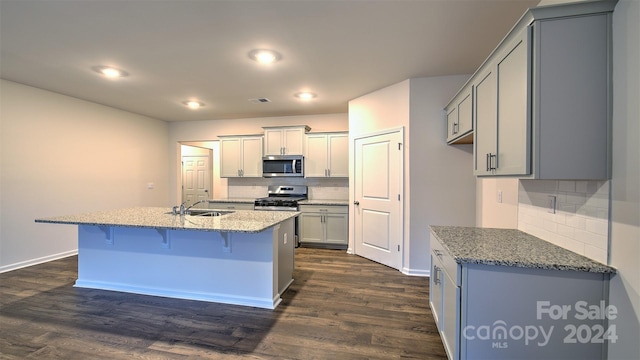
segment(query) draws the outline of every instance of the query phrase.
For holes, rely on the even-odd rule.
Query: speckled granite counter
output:
[[[176,230],[193,230],[206,231],[256,233],[261,232],[284,221],[299,215],[299,212],[283,211],[260,211],[238,210],[222,216],[209,217],[184,215],[186,216],[173,215],[170,208],[150,207],[140,207],[88,213],[39,219],[35,222],[47,223],[110,226],[148,228]]]
[[[430,226],[432,232],[459,264],[469,263],[518,267],[563,270],[603,273],[615,273],[615,269],[580,255],[518,230],[512,229],[501,229],[466,227],[438,226]]]
[[[336,206],[348,206],[349,202],[349,200],[334,199],[306,199],[308,200],[299,201],[298,204],[301,205],[315,205]]]

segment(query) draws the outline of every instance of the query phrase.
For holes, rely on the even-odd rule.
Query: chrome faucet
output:
[[[197,205],[206,201],[208,200],[200,200],[187,207],[186,209],[182,210],[181,214],[187,213],[191,208]]]
[[[206,200],[200,200],[185,208],[185,204],[189,202],[189,200],[184,201],[183,203],[178,206],[173,206],[172,211],[173,215],[179,215],[177,214],[183,215],[187,214],[190,209],[195,206],[201,203],[208,201],[208,200],[204,199]]]
[[[179,215],[177,214],[184,215],[185,213],[185,207],[184,205],[190,200],[187,200],[178,206],[173,206],[172,211],[173,215]]]

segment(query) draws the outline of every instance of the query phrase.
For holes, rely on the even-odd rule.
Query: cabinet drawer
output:
[[[322,205],[299,205],[299,212],[324,212],[336,214],[348,214],[348,206],[336,205],[330,205],[326,206]]]
[[[461,286],[461,273],[459,264],[457,264],[453,257],[448,253],[444,247],[438,240],[435,236],[431,235],[431,251],[433,258],[438,260],[439,266],[443,266],[443,270],[446,274],[457,286]]]

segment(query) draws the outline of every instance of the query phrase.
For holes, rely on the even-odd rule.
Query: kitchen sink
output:
[[[208,217],[221,216],[228,214],[233,213],[233,211],[224,211],[205,209],[191,209],[187,211],[185,215],[204,217]],[[173,212],[169,212],[166,214],[173,214]]]

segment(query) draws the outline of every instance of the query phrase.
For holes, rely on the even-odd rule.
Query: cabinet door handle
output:
[[[434,274],[433,281],[435,285],[440,285],[441,282],[439,278],[438,273],[440,272],[440,268],[438,266],[434,265]]]
[[[486,171],[496,170],[497,168],[497,154],[487,153],[486,156]]]
[[[357,206],[360,204],[359,201],[354,201],[353,204]]]
[[[490,160],[490,153],[487,153],[486,156],[486,170],[487,172],[490,171],[489,158]]]

